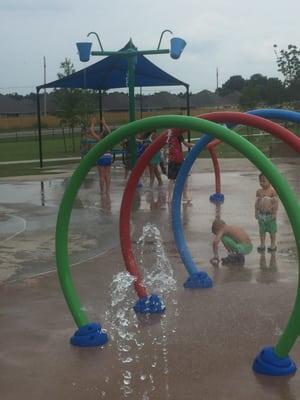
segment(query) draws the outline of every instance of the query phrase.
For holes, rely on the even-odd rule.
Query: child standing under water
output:
[[[112,155],[110,151],[107,151],[97,160],[96,164],[98,172],[99,177],[100,189],[101,193],[108,196],[110,193],[111,171],[112,159]],[[91,126],[90,131],[93,136],[94,137],[101,141],[104,137],[108,135],[111,131],[109,127],[106,123],[104,119],[102,119],[103,130],[99,133],[96,133],[95,129],[96,119],[97,118],[93,117],[91,122]]]
[[[255,217],[258,221],[259,227],[260,240],[260,244],[258,248],[257,247],[258,252],[264,252],[265,250],[266,233],[268,232],[270,235],[270,246],[267,251],[272,252],[277,250],[276,243],[277,222],[276,221],[278,206],[278,198],[276,192],[267,179],[263,174],[259,174],[259,181],[261,188],[257,190],[256,194],[255,211]]]
[[[216,235],[213,241],[213,251],[214,257],[210,261],[213,265],[218,266],[220,261],[218,251],[218,246],[221,241],[228,253],[228,255],[226,258],[222,258],[222,264],[244,264],[245,259],[244,255],[250,254],[253,248],[250,237],[248,235],[245,230],[239,227],[231,225],[227,225],[223,220],[218,218],[219,219],[215,219],[212,225],[212,233]]]

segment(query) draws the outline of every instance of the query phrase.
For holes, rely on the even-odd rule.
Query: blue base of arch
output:
[[[165,304],[163,302],[158,295],[151,295],[139,299],[135,305],[133,310],[137,313],[146,314],[160,314],[164,312],[166,308]]]
[[[100,324],[92,322],[79,328],[70,339],[70,343],[75,346],[84,347],[91,347],[102,346],[108,342],[108,337],[107,333],[103,331]]]
[[[201,288],[205,289],[206,288],[210,288],[213,286],[213,282],[209,275],[205,272],[201,271],[197,271],[199,272],[194,273],[188,277],[183,286],[186,288],[196,289],[197,288]]]
[[[290,375],[295,373],[297,369],[296,365],[293,360],[289,357],[280,357],[276,355],[273,347],[265,347],[258,355],[255,359],[252,367],[255,372],[261,374],[272,376],[285,376]]]
[[[210,202],[217,204],[222,204],[224,202],[224,198],[225,199],[223,194],[221,193],[216,193],[212,194],[209,198]]]

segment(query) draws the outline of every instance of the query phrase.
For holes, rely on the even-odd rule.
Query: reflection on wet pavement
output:
[[[68,183],[68,178],[58,179],[43,181],[7,183],[2,183],[0,193],[0,237],[2,245],[2,253],[0,281],[20,279],[55,270],[54,240],[56,219],[60,200]],[[100,196],[96,176],[92,174],[84,182],[75,200],[70,223],[70,257],[72,265],[79,264],[84,260],[92,259],[118,244],[117,233],[118,208],[119,196],[113,199],[113,205],[111,199]],[[110,212],[113,206],[114,212]]]
[[[213,267],[209,262],[212,254],[211,222],[217,214],[227,221],[244,227],[251,236],[255,249],[259,242],[258,226],[253,214],[258,172],[249,163],[224,161],[222,176],[222,184],[225,201],[218,209],[208,201],[215,189],[211,162],[198,161],[189,182],[192,206],[182,204],[182,217],[187,242],[196,263],[214,279],[214,288],[207,290],[187,290],[182,287],[187,275],[176,249],[171,228],[170,204],[166,202],[166,179],[163,188],[150,190],[146,177],[140,190],[136,192],[132,213],[132,236],[135,255],[150,293],[155,292],[162,297],[167,307],[165,315],[137,316],[132,308],[137,299],[132,283],[134,279],[125,271],[119,247],[118,226],[121,197],[124,186],[123,171],[113,171],[111,196],[100,196],[97,174],[93,171],[81,186],[75,202],[70,223],[69,247],[71,263],[81,265],[71,273],[80,294],[83,307],[95,321],[100,321],[110,337],[110,342],[102,349],[80,349],[69,346],[68,340],[73,332],[74,324],[68,312],[54,273],[43,277],[37,275],[55,270],[54,251],[54,233],[59,203],[68,182],[67,178],[57,178],[41,182],[0,182],[1,296],[1,324],[0,341],[6,343],[1,350],[2,371],[0,379],[2,398],[22,398],[25,392],[30,398],[88,400],[103,399],[168,400],[233,400],[271,399],[296,400],[300,390],[299,377],[274,379],[255,375],[251,369],[253,359],[262,346],[275,344],[282,332],[293,304],[298,276],[297,254],[293,234],[286,214],[281,205],[278,215],[278,252],[260,254],[255,251],[248,255],[244,267],[228,266]],[[299,164],[277,162],[299,196]],[[292,355],[299,366],[300,355],[296,345]]]
[[[19,182],[1,183],[0,200],[1,207],[0,212],[1,223],[0,228],[0,238],[2,242],[2,264],[0,280],[17,279],[54,270],[54,233],[59,202],[70,178],[56,178],[48,181]],[[216,213],[226,220],[244,227],[249,233],[254,243],[258,241],[258,231],[253,214],[253,205],[257,183],[257,170],[246,165],[247,172],[224,171],[222,178],[223,191],[225,195],[225,203],[216,210],[215,206],[209,203],[208,198],[213,191],[213,172],[207,172],[207,165],[201,173],[201,162],[190,178],[189,183],[193,206],[183,204],[182,209],[183,224],[187,240],[195,259],[201,267],[215,277],[216,282],[247,281],[254,283],[264,280],[263,275],[267,273],[270,280],[270,269],[263,268],[264,260],[260,260],[258,254],[252,253],[248,258],[245,266],[242,270],[223,268],[216,272],[208,263],[211,239],[210,224]],[[100,195],[97,176],[95,172],[90,173],[83,183],[75,200],[70,225],[70,255],[72,264],[78,264],[118,245],[118,221],[121,196],[125,184],[122,170],[114,170],[113,175],[112,195]],[[170,220],[170,204],[166,202],[167,181],[162,189],[149,189],[147,178],[143,178],[145,182],[143,188],[136,192],[133,207],[133,216],[134,240],[141,232],[141,227],[149,221],[157,224],[160,228],[164,244],[171,257],[178,257],[172,236]],[[297,274],[295,245],[289,222],[284,209],[280,207],[278,217],[279,230],[278,234],[277,271],[273,275],[278,280],[296,279]],[[297,163],[277,163],[279,167],[286,175],[290,183],[299,196],[299,169]]]

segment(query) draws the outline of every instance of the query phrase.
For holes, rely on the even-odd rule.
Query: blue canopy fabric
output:
[[[38,91],[42,88],[77,88],[99,90],[106,90],[114,88],[123,88],[128,86],[127,79],[127,71],[128,69],[126,56],[118,54],[108,57],[88,67],[63,78],[37,87]],[[158,67],[141,54],[136,55],[135,74],[135,87],[164,86],[170,86],[181,85],[187,87],[187,84],[175,78]],[[122,49],[126,50],[128,44]]]

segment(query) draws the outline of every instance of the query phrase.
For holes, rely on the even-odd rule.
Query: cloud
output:
[[[0,5],[0,11],[9,12],[25,13],[30,12],[30,13],[51,12],[58,12],[65,11],[69,10],[73,3],[71,0],[61,0],[63,1],[55,0],[50,1],[46,0],[35,1],[37,0],[13,0],[7,1],[1,0]]]
[[[151,0],[151,3],[139,0],[111,0],[107,2],[96,0],[87,0],[83,2],[67,0],[0,0],[1,17],[0,34],[2,38],[1,47],[2,57],[0,67],[0,87],[37,85],[41,83],[43,76],[43,55],[47,60],[47,81],[56,79],[60,63],[68,56],[78,70],[101,59],[93,56],[89,64],[82,64],[78,58],[75,43],[80,40],[85,40],[88,32],[95,31],[99,34],[104,50],[119,50],[131,38],[139,49],[156,49],[161,33],[164,29],[171,29],[175,36],[182,37],[188,42],[180,60],[175,61],[167,55],[151,56],[151,60],[160,67],[181,80],[190,83],[192,91],[215,88],[216,83],[215,70],[219,67],[220,85],[232,75],[239,74],[245,77],[258,72],[270,76],[279,76],[273,51],[273,43],[277,43],[280,48],[285,48],[290,42],[297,45],[300,4],[298,0],[287,0],[283,3],[274,3],[258,0],[247,2],[232,0],[228,3],[223,0],[211,0],[204,4],[196,0]],[[168,47],[171,35],[167,32],[163,37],[161,48]],[[97,41],[93,38],[93,48],[98,48]]]

